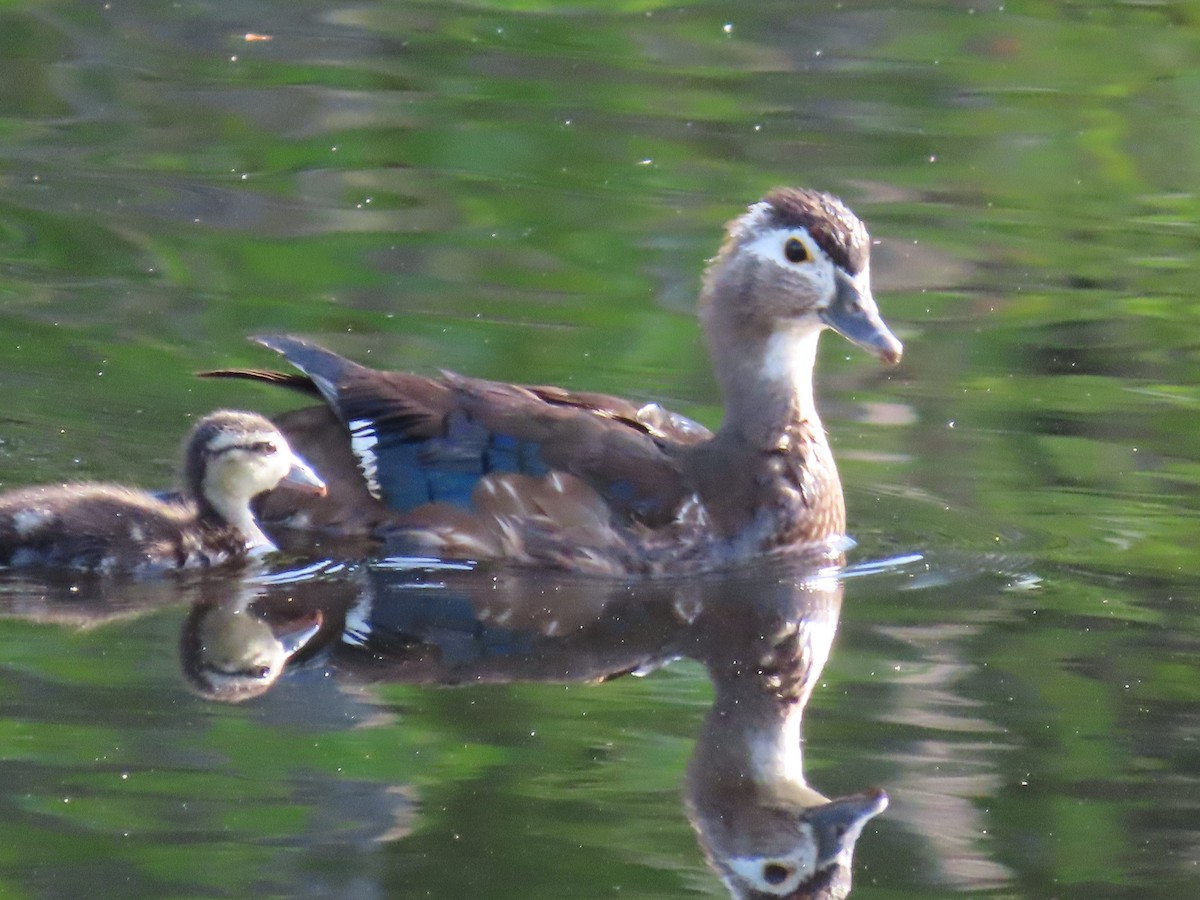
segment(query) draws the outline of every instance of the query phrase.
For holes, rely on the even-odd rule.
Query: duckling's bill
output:
[[[325,496],[327,492],[326,484],[306,462],[293,453],[290,468],[281,481],[280,485],[318,496]]]
[[[323,615],[318,609],[301,615],[276,632],[276,639],[285,655],[290,658],[302,649],[319,633],[323,623]]]

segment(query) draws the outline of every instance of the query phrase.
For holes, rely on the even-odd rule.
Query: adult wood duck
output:
[[[317,505],[271,494],[260,509],[264,519],[296,526],[390,535],[401,549],[449,558],[502,559],[614,575],[694,570],[839,537],[846,526],[840,480],[814,403],[812,377],[819,334],[828,326],[887,362],[898,362],[903,348],[880,317],[870,289],[868,232],[859,219],[837,198],[814,190],[776,189],[729,224],[724,242],[706,270],[698,309],[725,402],[725,421],[716,433],[656,405],[552,387],[509,385],[446,373],[437,377],[371,370],[298,338],[266,336],[258,341],[283,355],[303,377],[249,369],[203,373],[280,383],[321,397],[325,407],[294,412],[276,420],[292,442],[327,476],[330,496]]]
[[[168,500],[137,489],[106,483],[76,483],[29,487],[0,495],[0,565],[11,567],[47,566],[89,570],[143,572],[207,566],[245,558],[250,553],[274,548],[251,514],[250,499],[285,482],[310,494],[323,494],[325,485],[307,465],[293,453],[279,429],[260,415],[222,410],[205,417],[193,429],[184,444],[185,470],[183,497]]]

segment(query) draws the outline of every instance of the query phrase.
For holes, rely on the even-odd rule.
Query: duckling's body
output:
[[[841,484],[813,397],[812,375],[819,333],[828,326],[889,362],[898,361],[902,347],[880,318],[870,291],[867,229],[837,198],[813,191],[780,188],[728,225],[726,240],[705,274],[699,313],[725,400],[727,418],[716,433],[658,406],[550,387],[517,386],[447,374],[437,378],[368,369],[308,342],[283,336],[259,339],[303,372],[304,378],[246,370],[213,373],[281,383],[322,397],[327,407],[297,411],[278,420],[283,430],[331,481],[329,501],[296,504],[292,498],[269,495],[261,508],[264,518],[307,527],[385,534],[410,549],[450,558],[495,558],[606,574],[661,573],[710,567],[839,537],[845,525]]]
[[[155,562],[166,568],[215,565],[246,554],[249,544],[239,528],[210,517],[199,517],[192,503],[164,502],[142,491],[115,485],[82,483],[26,488],[0,497],[0,565],[13,567],[40,566],[86,569],[138,568]]]
[[[194,428],[185,443],[185,486],[181,498],[164,500],[144,491],[115,484],[81,483],[27,487],[0,495],[0,567],[61,567],[85,570],[139,572],[220,565],[274,547],[252,517],[249,500],[285,481],[313,493],[324,492],[323,482],[293,453],[279,430],[260,415],[223,411],[207,416]]]

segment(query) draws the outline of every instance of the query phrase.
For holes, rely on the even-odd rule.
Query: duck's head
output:
[[[194,428],[185,443],[185,478],[189,493],[198,500],[205,502],[230,521],[235,521],[240,510],[247,508],[251,498],[284,484],[321,496],[326,492],[325,484],[309,466],[293,452],[283,435],[270,421],[257,414],[232,411],[220,411],[204,417]]]
[[[870,288],[870,242],[867,230],[857,216],[838,199],[826,193],[806,189],[777,188],[728,225],[726,239],[707,269],[700,310],[712,339],[719,340],[722,333],[735,332],[743,340],[766,340],[780,334],[802,337],[814,336],[827,326],[888,363],[899,362],[903,347],[881,319]]]
[[[775,797],[758,796],[758,803],[744,806],[737,816],[714,821],[695,815],[691,817],[707,856],[734,898],[741,900],[841,900],[850,894],[854,848],[866,823],[888,807],[888,795],[877,789],[831,800],[808,787],[794,784],[788,791]]]

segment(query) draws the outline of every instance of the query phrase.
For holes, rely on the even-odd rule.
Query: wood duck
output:
[[[294,498],[271,494],[259,509],[264,520],[348,532],[383,534],[406,551],[449,558],[500,559],[613,575],[666,573],[716,567],[752,556],[839,539],[846,523],[837,469],[814,403],[812,379],[818,336],[827,326],[889,363],[898,362],[903,348],[879,316],[870,288],[868,231],[838,198],[812,190],[782,188],[769,193],[728,225],[724,243],[706,270],[699,300],[700,317],[725,403],[725,419],[717,433],[657,405],[551,387],[504,384],[446,373],[439,377],[371,370],[306,341],[290,337],[257,338],[301,371],[301,376],[254,370],[224,370],[204,375],[247,378],[290,386],[321,398],[326,407],[296,411],[277,420],[285,434],[327,476],[331,494],[321,503],[297,503]]]
[[[77,483],[28,487],[0,495],[0,565],[11,567],[41,566],[104,571],[146,571],[210,566],[246,557],[250,553],[274,549],[250,512],[250,499],[283,483],[316,495],[324,493],[324,483],[291,449],[280,431],[265,418],[251,413],[220,411],[205,417],[193,429],[184,443],[184,493],[179,499],[164,499],[137,489],[106,483]]]

